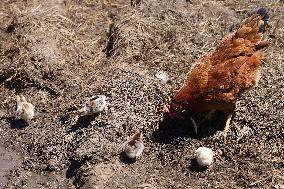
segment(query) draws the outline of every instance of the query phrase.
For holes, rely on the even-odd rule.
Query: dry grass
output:
[[[284,171],[283,162],[283,122],[283,92],[284,15],[284,3],[278,0],[241,2],[233,0],[227,1],[160,1],[156,0],[140,1],[126,1],[56,0],[9,1],[0,1],[0,62],[1,114],[5,114],[0,121],[1,141],[10,148],[15,148],[26,156],[21,167],[16,168],[18,175],[12,171],[9,175],[10,180],[6,187],[21,187],[25,181],[29,188],[38,188],[42,186],[34,177],[26,177],[31,169],[33,173],[43,173],[49,182],[57,180],[49,173],[66,170],[61,186],[67,188],[72,185],[65,180],[71,179],[77,188],[91,188],[95,186],[131,188],[147,183],[157,188],[175,188],[179,187],[206,188],[258,188],[271,187],[280,182]],[[226,144],[213,138],[214,129],[205,137],[197,138],[192,134],[193,128],[187,114],[183,118],[163,127],[163,106],[175,89],[181,85],[190,67],[201,54],[211,49],[252,10],[260,6],[267,6],[271,15],[267,38],[272,42],[267,59],[264,65],[259,86],[241,96],[238,102],[233,124],[239,126],[243,132],[238,135],[233,126]],[[138,130],[144,132],[146,148],[142,158],[134,164],[129,164],[120,157],[120,145]],[[36,105],[37,119],[27,127],[21,128],[13,118],[15,94],[22,93]],[[109,111],[95,117],[77,119],[74,110],[83,103],[85,98],[96,94],[103,94],[107,96]],[[210,146],[216,153],[216,161],[212,168],[203,172],[196,170],[190,160],[195,149],[200,146]],[[162,84],[155,77],[155,72],[165,70],[172,80],[167,84]],[[45,188],[55,188],[53,184]]]

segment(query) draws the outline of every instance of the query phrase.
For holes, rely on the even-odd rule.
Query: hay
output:
[[[30,172],[55,183],[58,176],[63,179],[61,187],[75,187],[89,188],[97,183],[107,188],[133,188],[147,183],[158,188],[183,187],[201,188],[210,186],[216,188],[248,187],[251,182],[257,187],[267,187],[274,183],[269,179],[264,180],[273,169],[277,174],[283,170],[283,95],[283,58],[284,40],[283,3],[279,1],[252,2],[226,1],[166,1],[150,0],[144,1],[54,0],[48,1],[32,0],[34,1],[0,1],[0,67],[1,115],[5,114],[1,120],[1,143],[10,148],[14,147],[26,157],[22,164],[8,175],[10,179],[6,186],[22,187],[25,181],[30,188],[43,186],[33,176],[28,178]],[[263,74],[259,86],[243,95],[238,102],[234,122],[240,128],[249,128],[252,135],[239,137],[232,130],[226,143],[214,139],[215,127],[202,128],[210,131],[206,137],[197,139],[194,135],[194,128],[188,115],[162,126],[163,108],[167,100],[182,83],[191,66],[201,54],[211,49],[251,11],[262,4],[267,6],[271,13],[270,27],[267,37],[273,43],[263,69]],[[13,129],[16,123],[14,119],[15,97],[18,93],[24,94],[28,100],[34,102],[37,111],[36,120],[27,127],[19,129]],[[134,164],[128,164],[121,159],[119,146],[137,131],[142,131],[145,138],[145,152],[140,160]],[[75,114],[77,108],[84,103],[84,99],[97,94],[107,95],[108,110],[97,117],[79,118]],[[197,172],[190,164],[193,152],[198,146],[208,146],[216,151],[216,161],[213,168],[203,172]],[[165,71],[172,80],[163,85],[154,75],[159,71]],[[110,170],[117,173],[103,175],[102,170]],[[198,126],[201,119],[194,118]],[[53,177],[49,172],[56,173]]]

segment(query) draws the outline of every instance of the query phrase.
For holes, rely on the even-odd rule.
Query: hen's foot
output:
[[[230,126],[231,118],[232,118],[232,114],[229,114],[227,117],[227,118],[224,130],[220,132],[220,131],[216,133],[215,137],[222,140],[226,140],[227,134],[229,130]]]

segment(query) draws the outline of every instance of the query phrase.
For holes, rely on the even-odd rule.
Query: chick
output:
[[[142,133],[138,133],[134,135],[124,144],[124,151],[127,157],[131,159],[135,159],[141,155],[145,147],[144,148],[143,139]]]
[[[160,72],[157,72],[155,76],[160,80],[162,84],[166,84],[169,80],[169,77],[167,73],[162,71],[158,71]]]
[[[34,112],[35,110],[34,106],[30,103],[28,103],[23,95],[18,95],[16,96],[17,106],[16,115],[25,120],[26,121],[30,120],[34,118],[35,112]]]
[[[195,157],[197,162],[200,167],[206,167],[210,166],[213,162],[213,155],[214,155],[212,150],[206,147],[199,147],[195,152]]]
[[[92,96],[92,97],[88,99],[87,100],[83,108],[79,109],[79,111],[80,115],[84,116],[89,115],[96,114],[102,111],[106,108],[106,96],[102,95],[101,95]]]

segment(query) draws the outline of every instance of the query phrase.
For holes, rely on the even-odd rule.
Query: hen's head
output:
[[[175,118],[183,109],[182,105],[177,103],[173,101],[172,100],[169,104],[169,105],[166,106],[166,111],[170,117],[171,118]]]

